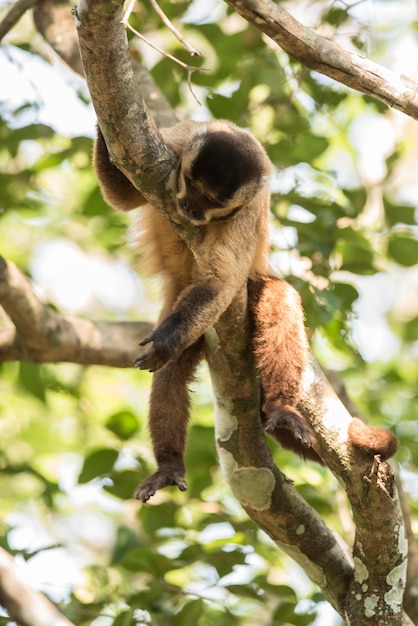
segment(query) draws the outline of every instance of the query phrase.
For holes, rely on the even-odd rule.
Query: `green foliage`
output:
[[[189,487],[185,494],[170,488],[145,507],[130,498],[136,486],[154,467],[146,421],[150,377],[136,371],[84,368],[72,364],[42,365],[24,362],[0,364],[2,545],[33,560],[36,555],[16,540],[15,531],[27,526],[46,539],[41,545],[61,545],[65,553],[62,569],[73,562],[73,554],[82,546],[82,579],[70,579],[61,590],[63,611],[76,624],[195,626],[311,625],[323,600],[289,560],[249,522],[232,497],[219,472],[213,434],[212,400],[204,372],[196,389],[186,461]],[[411,123],[382,158],[385,172],[371,184],[359,165],[362,145],[354,124],[363,118],[391,120],[386,107],[370,98],[351,93],[287,57],[257,31],[220,4],[214,4],[205,20],[178,24],[190,4],[165,0],[160,5],[204,56],[191,62],[209,69],[192,75],[193,85],[202,104],[200,109],[185,88],[185,73],[166,59],[155,61],[151,71],[173,105],[184,113],[227,118],[251,129],[264,144],[276,168],[272,206],[273,262],[301,294],[316,356],[326,367],[338,369],[349,387],[350,394],[372,422],[392,428],[401,440],[399,459],[405,471],[416,472],[418,463],[418,418],[416,345],[418,328],[415,288],[380,307],[381,292],[370,307],[386,325],[388,333],[375,340],[384,347],[390,334],[399,347],[371,361],[364,344],[356,342],[357,316],[362,324],[360,300],[368,294],[362,280],[374,280],[382,271],[412,285],[418,257],[417,212],[405,196],[402,181],[414,163],[415,130]],[[103,200],[91,169],[91,137],[64,137],[37,119],[37,105],[23,99],[13,112],[0,102],[0,252],[36,280],[43,297],[59,308],[56,289],[34,269],[43,244],[69,243],[77,253],[109,265],[134,263],[125,242],[128,217],[111,210]],[[339,519],[347,515],[331,473],[303,462],[269,442],[275,458],[303,496],[343,535],[346,531]],[[156,307],[148,302],[149,289],[140,283],[140,296],[126,308],[111,307],[95,293],[73,312],[97,318],[138,319],[155,316]],[[335,35],[353,33],[352,44],[363,49],[364,32],[350,8],[319,1],[314,8],[318,25],[322,20]],[[191,63],[187,54],[167,31],[148,3],[140,3],[132,23],[142,32],[151,34],[170,52]],[[20,47],[37,57],[30,30],[20,30]],[[415,492],[411,504],[414,516],[418,515],[415,485],[406,485]],[[130,35],[134,54],[143,54],[143,47]],[[371,220],[368,213],[372,203],[380,209]],[[223,17],[214,22],[209,14],[217,9]],[[367,159],[380,158],[372,145]],[[284,245],[283,230],[292,237]],[[375,322],[365,318],[371,333]],[[0,312],[2,324],[11,326]],[[82,290],[81,280],[73,294]]]

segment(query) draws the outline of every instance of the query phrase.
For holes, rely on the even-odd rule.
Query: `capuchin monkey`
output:
[[[297,409],[300,393],[302,373],[309,360],[309,349],[299,294],[287,283],[272,276],[268,265],[269,243],[269,179],[271,164],[261,144],[250,134],[229,122],[223,120],[206,122],[186,121],[160,131],[178,158],[176,173],[170,178],[178,214],[172,219],[192,224],[200,232],[189,248],[175,228],[110,161],[104,138],[99,127],[94,149],[94,164],[104,197],[109,204],[124,212],[141,206],[134,216],[133,227],[135,246],[141,254],[141,261],[148,273],[162,277],[164,302],[156,330],[140,343],[151,347],[135,361],[137,367],[154,373],[151,393],[149,422],[157,471],[136,488],[135,497],[145,503],[158,489],[174,484],[182,491],[186,490],[184,458],[189,412],[188,386],[204,353],[204,334],[227,308],[242,287],[247,284],[253,348],[261,387],[261,417],[265,430],[283,446],[308,459],[323,463],[313,446],[315,439],[314,433]],[[351,442],[369,453],[387,458],[396,452],[397,440],[390,432],[370,427],[356,419]]]

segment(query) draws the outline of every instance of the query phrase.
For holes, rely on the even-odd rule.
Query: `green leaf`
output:
[[[415,225],[416,221],[416,207],[411,205],[407,205],[394,203],[390,201],[387,197],[383,197],[383,202],[385,213],[386,219],[389,226],[393,226],[397,224]]]
[[[293,137],[284,139],[274,146],[270,146],[269,153],[274,162],[288,166],[305,162],[310,163],[327,149],[329,145],[328,140],[323,137],[317,136],[311,133],[305,133],[298,137]]]
[[[410,342],[416,341],[416,340],[418,336],[418,317],[415,317],[403,325],[403,336],[406,341],[412,341]]]
[[[275,612],[273,618],[275,624],[282,626],[282,624],[290,625],[295,626],[307,626],[313,622],[314,622],[317,616],[316,612],[310,615],[308,614],[300,614],[295,612],[296,606],[292,603],[285,603],[281,604]]]
[[[135,415],[128,411],[121,411],[111,416],[106,423],[106,427],[122,440],[127,440],[139,431],[139,422]]]
[[[166,557],[156,552],[155,549],[147,549],[144,545],[127,553],[123,559],[122,564],[127,570],[135,572],[146,572],[158,578],[164,575],[168,571],[173,570],[173,560]]]
[[[201,599],[198,599],[187,602],[180,612],[173,617],[171,621],[172,626],[184,626],[188,625],[197,624],[200,617],[205,609],[205,605]]]
[[[132,470],[126,470],[118,472],[111,473],[112,485],[105,485],[104,490],[121,499],[127,500],[132,498],[136,488],[141,481],[141,477],[138,471]]]
[[[45,388],[45,384],[41,376],[41,366],[30,362],[22,361],[19,365],[19,382],[23,388],[43,402],[46,403]]]
[[[117,530],[116,540],[113,546],[112,556],[111,561],[112,564],[118,564],[123,558],[126,553],[133,550],[137,548],[139,544],[139,540],[136,532],[132,529],[124,525],[120,525]]]
[[[358,299],[359,295],[357,289],[351,285],[346,283],[339,283],[335,282],[332,286],[333,293],[337,296],[341,304],[341,308],[348,310],[352,308],[353,303]]]
[[[413,234],[406,231],[394,231],[389,237],[387,250],[390,257],[399,264],[406,267],[410,267],[418,263],[418,241],[411,235]]]
[[[374,259],[374,251],[370,242],[364,234],[349,227],[340,230],[338,242],[336,248],[336,252],[340,254],[342,258],[342,264],[341,269],[363,275],[368,275],[375,272]]]
[[[110,474],[118,457],[118,453],[116,450],[107,448],[102,448],[94,451],[85,457],[83,466],[79,476],[79,483],[86,483],[95,478]]]

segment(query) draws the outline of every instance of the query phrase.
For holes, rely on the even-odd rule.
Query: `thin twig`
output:
[[[201,56],[201,52],[191,46],[186,41],[179,31],[175,27],[173,24],[162,10],[156,1],[157,0],[149,0],[151,5],[159,16],[160,18],[167,27],[186,49],[190,54],[192,56]],[[127,28],[135,32],[129,25],[128,22],[131,15],[136,2],[136,0],[130,0],[127,8],[125,12],[121,23]],[[145,39],[143,40],[152,45]]]
[[[157,13],[163,22],[167,27],[173,34],[183,45],[190,54],[192,56],[201,56],[201,52],[200,52],[188,44],[180,33],[175,27],[163,11],[155,0],[149,0],[151,5]]]
[[[199,68],[185,63],[180,60],[169,53],[163,50],[156,45],[151,42],[128,23],[124,25],[128,29],[148,45],[164,56],[171,60],[180,66],[187,71],[187,82],[190,90],[197,103],[200,105],[201,104],[193,91],[191,84],[190,77],[194,71],[210,71],[206,68]]]
[[[123,18],[121,22],[125,27],[128,27],[128,21],[133,10],[136,0],[130,0],[130,1],[126,10],[124,14]]]

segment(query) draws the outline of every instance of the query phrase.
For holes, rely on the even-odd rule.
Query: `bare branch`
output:
[[[408,557],[407,580],[406,588],[404,598],[404,606],[406,611],[411,618],[414,624],[418,624],[418,548],[416,538],[412,526],[412,515],[408,500],[403,488],[400,480],[398,480],[398,489],[405,522],[406,533],[408,542]]]
[[[78,74],[83,75],[82,66],[74,22],[71,13],[71,7],[69,2],[53,0],[38,0],[33,9],[33,15],[35,26],[49,44],[60,57]]]
[[[24,584],[18,575],[13,559],[3,548],[0,548],[0,602],[7,610],[11,618],[21,626],[74,626],[74,624],[64,617],[45,596]]]
[[[71,316],[65,317],[58,314],[40,301],[34,293],[32,286],[15,265],[0,258],[0,304],[15,325],[15,329],[5,329],[0,332],[0,362],[15,360],[30,360],[36,362],[57,362],[66,361],[83,364],[98,364],[119,367],[132,367],[135,359],[141,350],[137,343],[152,331],[152,324],[145,322],[116,322],[94,321]]]
[[[334,42],[322,37],[293,18],[281,5],[270,0],[224,0],[245,18],[270,37],[285,51],[306,66],[358,91],[380,100],[389,106],[397,109],[414,119],[418,119],[418,84],[406,77],[395,73],[367,59],[359,54],[347,51]]]
[[[0,42],[4,37],[15,25],[27,10],[34,6],[38,0],[18,0],[14,2],[11,8],[3,19],[0,24]]]
[[[351,417],[316,364],[313,362],[304,374],[304,392],[299,407],[305,417],[317,434],[321,457],[326,460],[328,466],[344,485],[351,504],[356,531],[353,553],[354,557],[354,573],[345,605],[350,625],[363,624],[356,616],[366,615],[371,596],[375,603],[371,611],[374,616],[378,616],[378,621],[371,621],[370,624],[397,626],[402,624],[402,600],[405,587],[408,549],[403,519],[393,473],[389,464],[381,461],[379,457],[371,458],[348,443],[347,430]]]

